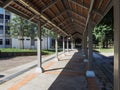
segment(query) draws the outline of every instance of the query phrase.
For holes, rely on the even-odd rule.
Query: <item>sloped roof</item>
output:
[[[36,23],[40,20],[41,20],[42,27],[43,26],[44,26],[64,36],[74,35],[73,36],[74,38],[78,38],[76,37],[82,38],[83,33],[85,30],[89,22],[89,18],[91,18],[93,24],[95,25],[100,22],[100,21],[109,10],[111,9],[112,5],[112,0],[0,0],[0,6],[14,13],[19,15]]]

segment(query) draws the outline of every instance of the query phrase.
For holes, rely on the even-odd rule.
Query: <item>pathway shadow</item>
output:
[[[76,52],[75,52],[72,57],[64,68],[59,68],[47,70],[45,71],[49,71],[63,69],[60,73],[56,79],[49,88],[48,90],[88,90],[87,87],[87,81],[85,77],[85,70],[86,72],[85,66],[83,62],[83,58],[82,60],[80,53],[81,55],[80,51]]]
[[[1,78],[5,77],[5,75],[0,75],[0,79]]]

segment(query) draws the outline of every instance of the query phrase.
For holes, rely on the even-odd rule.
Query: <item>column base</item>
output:
[[[92,71],[88,70],[87,72],[86,70],[86,77],[95,77],[95,75],[94,71]]]
[[[63,53],[62,55],[64,58],[65,54],[65,53]]]
[[[90,61],[88,59],[84,59],[84,62],[87,63]]]
[[[55,57],[53,60],[53,61],[57,61],[55,62],[59,61],[59,59]]]
[[[37,67],[35,72],[39,73],[43,73],[43,71],[44,71],[42,67],[40,68],[41,67]]]
[[[84,54],[82,54],[83,58],[85,58],[87,56]]]

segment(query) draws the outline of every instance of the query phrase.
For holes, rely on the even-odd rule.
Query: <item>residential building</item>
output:
[[[2,8],[0,8],[0,48],[22,48],[21,41],[18,37],[16,38],[11,37],[10,34],[10,27],[8,26],[10,22],[15,16],[14,14]],[[24,37],[24,47],[25,49],[29,49],[33,48],[36,49],[37,47],[37,39],[34,39],[34,44],[30,43],[32,42],[30,37]],[[51,37],[42,37],[42,49],[46,49],[49,48],[47,49],[51,48],[51,47],[52,43],[51,45],[52,39]]]
[[[0,48],[8,48],[12,47],[11,39],[10,34],[10,27],[7,25],[10,23],[11,17],[11,13],[8,11],[2,8],[0,8]]]

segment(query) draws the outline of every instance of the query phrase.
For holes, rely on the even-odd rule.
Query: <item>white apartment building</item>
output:
[[[22,41],[17,38],[12,38],[10,35],[10,27],[8,25],[12,19],[13,17],[14,19],[14,14],[13,14],[6,10],[2,8],[0,8],[0,48],[22,48],[21,42]],[[29,37],[24,37],[24,48],[27,49],[31,49],[32,48],[37,49],[37,39],[34,39],[34,44],[35,45],[31,44],[31,38]],[[51,48],[52,42],[52,38],[50,37],[42,37],[42,49],[46,49],[49,48],[47,49]]]
[[[0,48],[8,48],[12,47],[11,39],[10,34],[10,27],[8,25],[11,19],[11,13],[4,9],[0,8]]]

